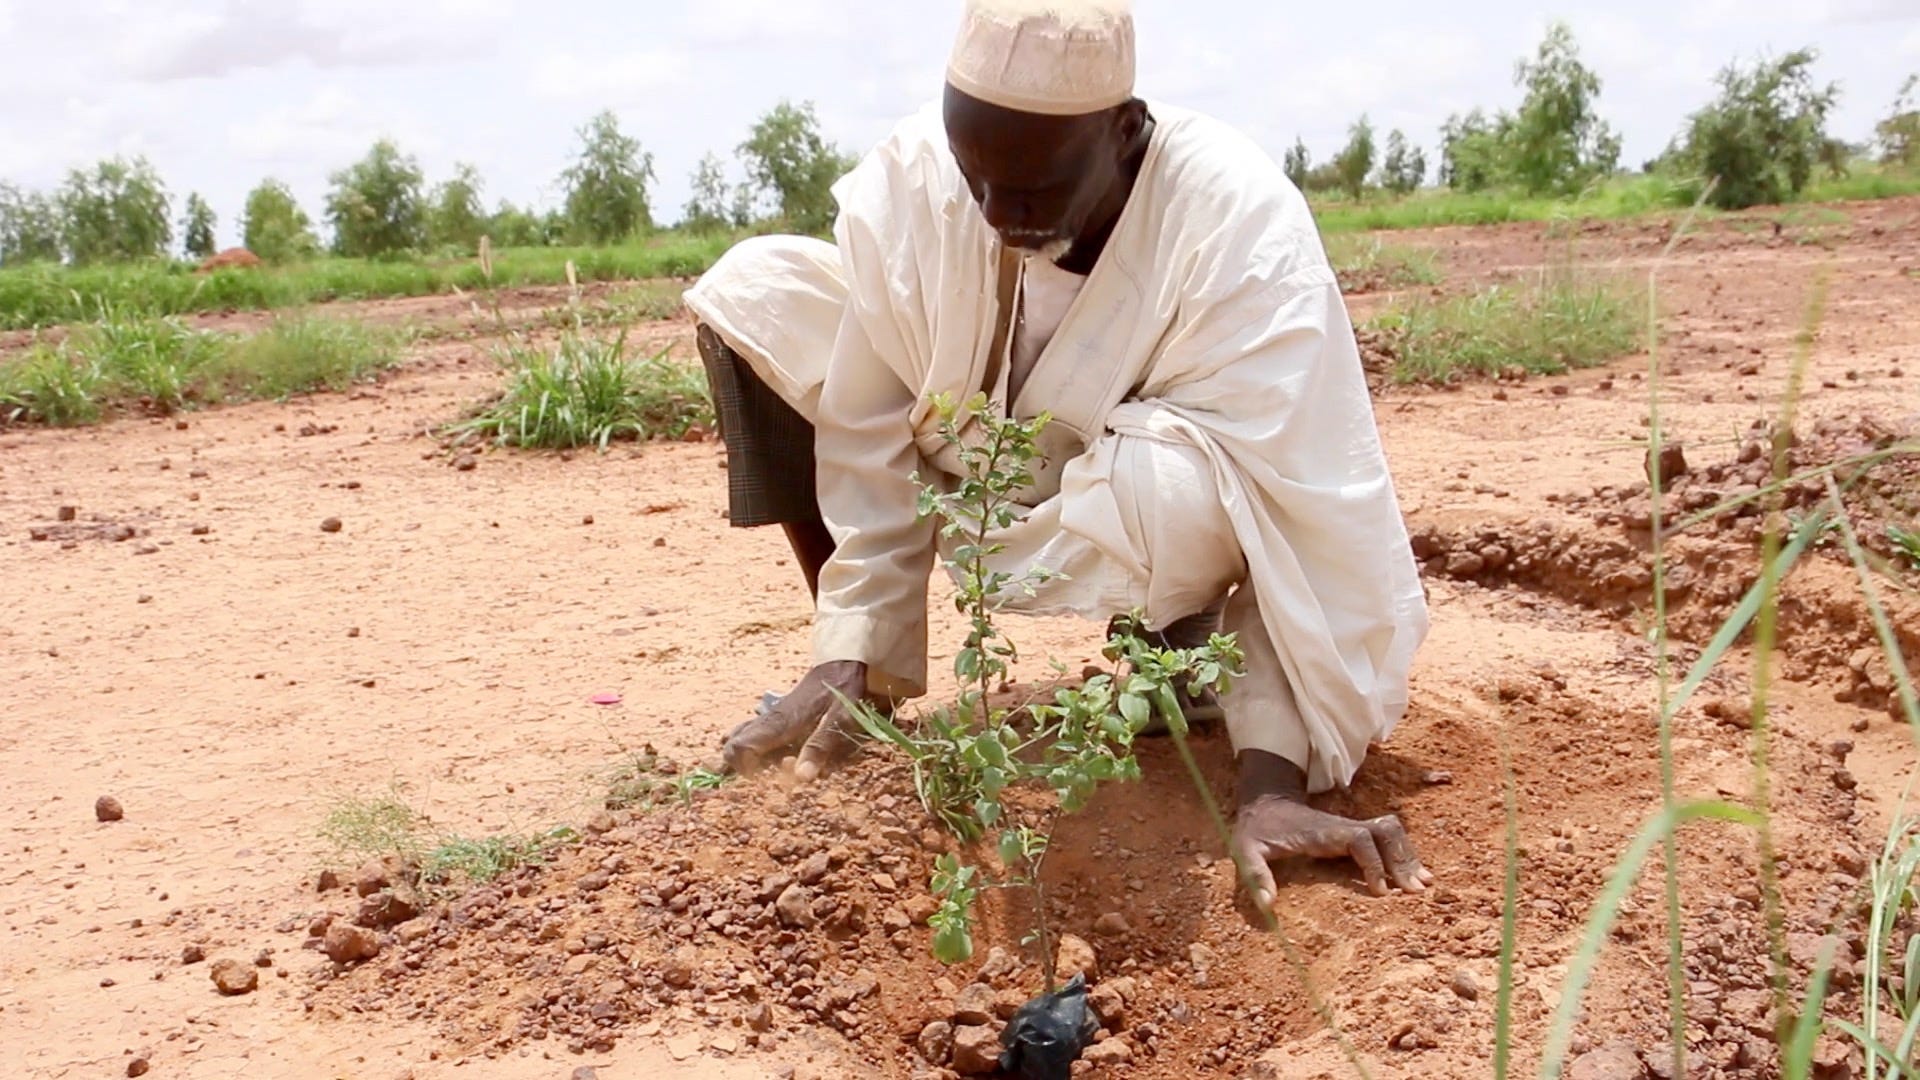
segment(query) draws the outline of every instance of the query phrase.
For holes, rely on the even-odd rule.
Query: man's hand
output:
[[[722,752],[722,770],[729,773],[750,773],[762,769],[797,745],[801,745],[796,775],[802,782],[809,782],[849,756],[855,747],[851,734],[857,723],[842,705],[835,692],[854,702],[867,697],[867,664],[851,661],[823,663],[810,671],[795,688],[765,713],[742,724],[725,740]]]
[[[1304,775],[1299,767],[1272,754],[1250,750],[1240,754],[1241,780],[1232,854],[1260,909],[1269,911],[1278,892],[1269,862],[1283,857],[1353,858],[1374,895],[1386,895],[1393,886],[1412,892],[1424,891],[1434,878],[1420,863],[1399,819],[1390,815],[1363,821],[1352,820],[1315,810],[1306,803]]]

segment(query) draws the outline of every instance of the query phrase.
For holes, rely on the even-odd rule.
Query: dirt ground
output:
[[[436,340],[380,385],[352,393],[69,431],[0,432],[0,578],[11,583],[0,665],[8,673],[0,784],[0,1072],[27,1077],[121,1076],[138,1056],[160,1077],[821,1077],[931,1074],[916,1050],[977,977],[998,1013],[1036,989],[1038,966],[1018,945],[1013,894],[995,898],[976,960],[951,970],[931,961],[919,903],[935,848],[897,765],[872,760],[809,791],[758,778],[674,809],[604,814],[607,771],[646,745],[679,762],[702,760],[762,690],[788,686],[805,667],[808,602],[777,533],[729,529],[716,444],[621,446],[604,455],[493,452],[457,471],[432,434],[495,385],[480,340]],[[1169,747],[1146,745],[1143,784],[1110,790],[1060,829],[1047,872],[1058,927],[1092,942],[1111,1010],[1102,1076],[1353,1076],[1323,1010],[1375,1077],[1478,1077],[1490,1072],[1503,853],[1503,759],[1515,777],[1523,860],[1516,1022],[1522,1067],[1532,1068],[1580,930],[1615,858],[1659,804],[1654,655],[1646,640],[1645,355],[1562,378],[1383,392],[1378,413],[1430,588],[1434,629],[1416,669],[1411,715],[1329,808],[1402,814],[1439,887],[1427,896],[1366,897],[1343,866],[1292,866],[1283,876],[1282,917],[1309,980],[1236,908],[1231,869]],[[1852,206],[1785,230],[1734,220],[1685,238],[1660,270],[1666,426],[1692,468],[1676,504],[1739,493],[1756,424],[1776,416],[1816,280],[1828,283],[1801,410],[1802,458],[1839,457],[1920,422],[1920,200]],[[1788,582],[1776,694],[1772,797],[1792,960],[1803,971],[1828,934],[1858,942],[1850,901],[1915,758],[1911,734],[1887,718],[1887,674],[1858,654],[1872,639],[1849,565],[1823,552]],[[339,969],[310,946],[313,920],[360,910],[353,888],[315,890],[328,858],[316,831],[336,800],[397,790],[440,825],[471,835],[592,824],[582,846],[388,930],[375,961]],[[1755,841],[1726,826],[1685,833],[1690,1058],[1700,1076],[1772,1075]],[[1612,938],[1575,1043],[1589,1077],[1657,1075],[1666,1055],[1663,921],[1657,872],[1641,879]],[[1563,234],[1536,225],[1396,235],[1439,250],[1449,287],[1537,270],[1567,256],[1644,274],[1668,240],[1663,226],[1630,224]],[[1713,679],[1676,722],[1675,764],[1683,796],[1751,798],[1745,667]],[[1686,663],[1757,572],[1755,519],[1679,540],[1675,626]],[[1027,656],[1094,660],[1098,626],[1010,623]],[[218,960],[260,965],[257,991],[225,997],[208,978]],[[1920,616],[1909,579],[1887,597],[1914,656]],[[1216,738],[1199,745],[1217,790],[1227,791],[1228,749]],[[936,671],[963,631],[936,604]],[[1898,510],[1909,471],[1863,512]],[[687,325],[650,328],[691,357]],[[117,798],[125,818],[96,821],[97,797]],[[1844,1050],[1825,1046],[1826,1075],[1847,1075]],[[778,911],[789,887],[804,890],[806,911]]]

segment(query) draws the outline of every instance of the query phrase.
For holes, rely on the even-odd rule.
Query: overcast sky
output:
[[[363,154],[376,136],[391,135],[438,180],[459,160],[475,163],[486,182],[485,200],[551,205],[579,125],[608,106],[657,159],[656,217],[677,219],[694,165],[708,149],[729,157],[755,117],[782,97],[815,101],[829,135],[848,150],[866,150],[900,116],[936,94],[958,7],[955,0],[152,0],[0,0],[0,178],[46,189],[72,167],[117,153],[149,157],[180,204],[189,190],[204,192],[219,215],[222,243],[233,242],[244,193],[268,174],[288,181],[316,221],[328,174]],[[1835,133],[1861,140],[1887,111],[1901,79],[1920,68],[1920,0],[1373,0],[1361,3],[1277,3],[1272,0],[1137,0],[1142,95],[1210,112],[1243,127],[1277,155],[1300,133],[1320,159],[1338,147],[1347,124],[1365,110],[1383,131],[1400,126],[1431,151],[1440,124],[1453,110],[1514,105],[1513,62],[1536,45],[1549,19],[1565,18],[1605,84],[1600,108],[1625,136],[1625,162],[1635,166],[1661,149],[1687,113],[1710,95],[1712,75],[1726,62],[1813,44],[1820,50],[1819,75],[1843,85]]]

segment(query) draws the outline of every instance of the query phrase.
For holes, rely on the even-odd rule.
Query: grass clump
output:
[[[228,335],[195,330],[172,318],[130,314],[123,309],[104,309],[102,320],[79,329],[61,345],[36,345],[20,358],[0,364],[0,422],[31,422],[66,427],[94,423],[119,410],[164,414],[225,401],[279,399],[301,392],[342,389],[399,362],[398,339],[353,323],[307,317],[287,317],[252,335]]]
[[[696,793],[717,790],[732,778],[703,768],[680,771],[660,758],[656,750],[650,745],[638,751],[629,752],[609,774],[603,805],[606,810],[625,810],[650,811],[668,803],[690,808]]]
[[[1354,293],[1437,284],[1441,279],[1435,251],[1387,244],[1376,236],[1334,234],[1326,240],[1327,254],[1343,292]]]
[[[590,446],[604,449],[614,439],[682,438],[695,426],[711,426],[712,414],[703,372],[696,366],[671,360],[667,349],[638,361],[629,355],[624,331],[612,338],[597,338],[577,331],[566,333],[550,351],[518,343],[507,346],[503,355],[509,382],[500,398],[454,429],[458,435],[488,438],[501,445],[534,448],[567,449]]]
[[[398,363],[399,348],[395,337],[355,323],[300,315],[279,319],[263,332],[232,340],[219,359],[217,385],[220,400],[279,400],[298,393],[342,390]]]
[[[423,894],[444,895],[464,885],[483,884],[519,867],[543,864],[553,851],[580,839],[571,827],[562,826],[531,834],[505,833],[475,838],[440,830],[395,791],[377,797],[340,799],[327,814],[319,830],[334,860],[350,865],[376,860],[389,861],[400,869],[400,882]]]
[[[1465,296],[1440,299],[1414,298],[1395,305],[1367,324],[1388,342],[1395,357],[1394,380],[1403,383],[1447,383],[1468,375],[1502,375],[1517,369],[1529,374],[1554,374],[1597,365],[1635,351],[1642,346],[1640,315],[1645,303],[1622,283],[1563,272],[1547,273],[1526,282],[1490,286]]]

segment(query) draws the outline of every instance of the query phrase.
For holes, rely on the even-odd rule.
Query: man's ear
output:
[[[1137,97],[1115,108],[1116,133],[1122,147],[1131,147],[1146,127],[1148,116],[1148,109],[1146,103]]]

